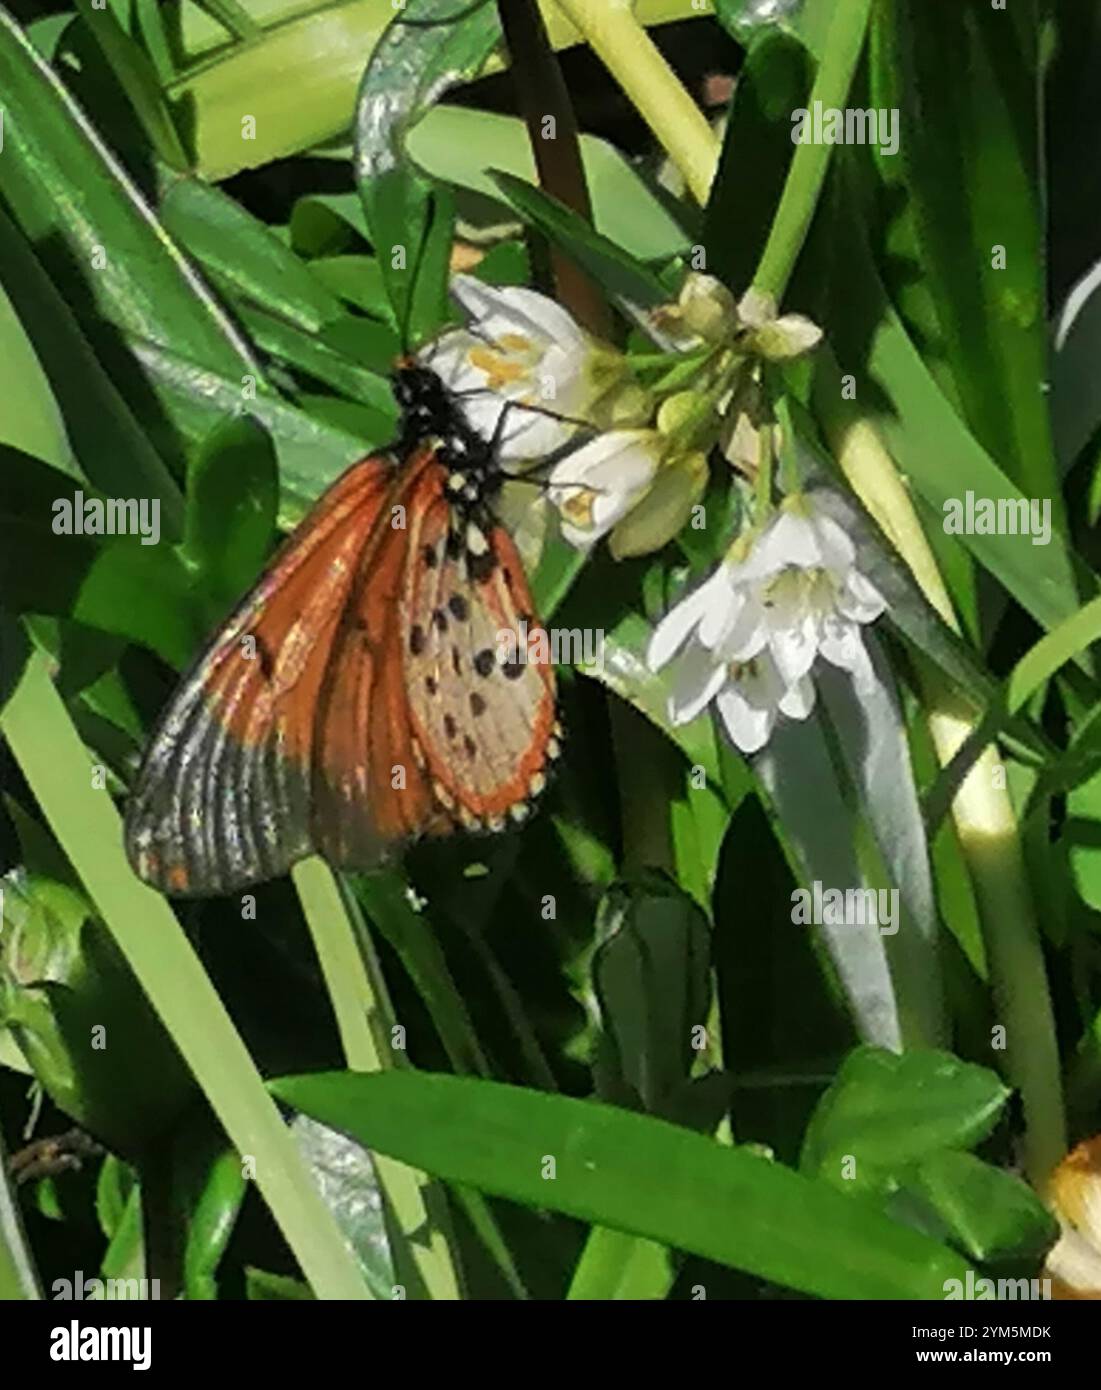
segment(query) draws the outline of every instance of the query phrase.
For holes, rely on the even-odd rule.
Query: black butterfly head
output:
[[[397,450],[405,456],[419,445],[432,441],[444,464],[460,466],[482,475],[489,475],[496,470],[497,441],[486,439],[471,426],[459,401],[436,371],[413,358],[407,357],[400,360],[393,374],[393,390],[402,415]]]

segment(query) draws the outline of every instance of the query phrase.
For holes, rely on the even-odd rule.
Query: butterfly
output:
[[[140,878],[168,895],[218,895],[280,875],[305,856],[320,852],[333,866],[351,869],[374,867],[399,842],[462,831],[499,831],[525,820],[544,787],[561,738],[552,665],[525,659],[529,646],[542,636],[517,548],[494,516],[494,500],[506,476],[497,458],[500,424],[490,440],[471,427],[459,402],[432,368],[404,357],[392,377],[402,420],[395,444],[353,465],[326,491],[183,678],[154,731],[127,804],[124,833],[128,859]]]

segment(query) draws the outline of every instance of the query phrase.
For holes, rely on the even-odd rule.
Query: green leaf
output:
[[[1066,805],[1067,819],[1063,827],[1062,840],[1066,853],[1074,886],[1083,903],[1096,911],[1101,911],[1101,771],[1068,792]]]
[[[226,47],[227,32],[189,3],[180,11],[181,45],[189,70],[168,93],[188,110],[200,174],[211,181],[221,181],[245,168],[254,168],[339,138],[347,131],[364,65],[388,27],[398,32],[402,9],[389,0],[363,0],[315,8],[303,0],[249,0],[249,11],[265,28],[261,39]],[[703,11],[691,9],[690,0],[637,0],[633,10],[641,23],[652,24],[705,16]],[[546,16],[550,40],[556,49],[579,44],[580,36],[565,14],[549,7]],[[505,66],[505,59],[487,56],[488,61],[475,71],[463,71],[462,81]],[[444,0],[435,12],[463,16],[469,7],[461,0]],[[254,138],[242,139],[241,118],[246,113],[256,116]],[[286,73],[295,77],[295,101],[287,101]],[[409,70],[419,78],[421,69],[414,61]],[[423,17],[430,9],[418,4],[415,11]]]
[[[184,540],[179,552],[185,565],[198,572],[215,608],[224,613],[226,606],[252,584],[269,552],[275,531],[278,491],[277,463],[269,435],[253,420],[246,418],[230,418],[217,428],[195,455],[189,471]]]
[[[6,1302],[27,1299],[38,1299],[42,1296],[35,1261],[24,1230],[19,1201],[14,1190],[14,1181],[10,1175],[7,1149],[0,1133],[0,1298]]]
[[[13,304],[0,287],[0,353],[4,361],[8,388],[0,405],[0,444],[12,445],[67,473],[76,473],[76,467],[63,420],[48,379],[22,326]]]
[[[738,78],[719,165],[706,209],[703,240],[706,248],[708,272],[725,281],[737,294],[749,286],[767,240],[774,213],[779,203],[793,153],[791,111],[804,106],[813,78],[813,64],[803,44],[781,31],[763,30],[755,37]]]
[[[405,134],[448,86],[476,75],[498,41],[501,29],[495,7],[483,4],[462,12],[462,17],[450,23],[403,25],[400,20],[373,54],[357,99],[355,125],[357,181],[371,235],[403,342],[415,347],[434,332],[445,316],[447,279],[454,221],[453,196],[432,183],[411,164],[404,149]],[[417,10],[418,21],[454,15],[450,0],[427,0]]]
[[[386,295],[381,267],[377,259],[371,256],[349,254],[345,255],[319,256],[309,264],[311,272],[322,284],[342,299],[369,314],[387,320],[388,326],[393,324],[392,312]],[[295,239],[295,245],[300,246],[301,236],[308,235],[309,216],[308,210],[313,200],[300,200],[296,207],[305,209],[306,227],[299,223],[299,237]],[[295,230],[295,217],[292,213],[291,231],[293,238]]]
[[[532,222],[586,270],[625,307],[641,312],[667,301],[670,295],[658,277],[613,241],[597,232],[578,214],[538,188],[507,173],[489,170],[491,177],[507,199],[527,220]]]
[[[76,620],[143,644],[179,669],[189,663],[203,628],[202,617],[192,595],[190,577],[174,552],[163,546],[144,547],[140,542],[127,538],[105,544],[90,564],[71,609],[71,616]]]
[[[320,337],[294,326],[263,310],[241,305],[238,310],[240,318],[258,345],[271,355],[370,409],[380,433],[389,434],[395,426],[398,413],[387,376],[363,367],[327,345]]]
[[[878,389],[872,398],[862,398],[898,466],[942,523],[947,501],[962,501],[965,491],[1018,508],[1028,502],[965,426],[930,376],[918,351],[887,300],[869,254],[862,226],[850,209],[829,230],[835,269],[832,298],[835,309],[830,320],[842,372],[852,372]],[[1085,568],[1075,558],[1063,533],[1053,524],[1049,545],[1033,545],[1012,534],[962,534],[959,539],[1043,627],[1052,627],[1079,608],[1078,577]],[[821,372],[816,374],[815,392],[833,390],[834,382]],[[1082,574],[1083,581],[1096,588],[1096,579]]]
[[[355,895],[372,923],[396,952],[428,1010],[452,1066],[458,1071],[487,1076],[489,1066],[478,1039],[478,1033],[449,969],[440,943],[426,918],[415,910],[409,900],[407,884],[402,876],[392,871],[356,875],[351,881]]]
[[[215,1275],[230,1242],[248,1187],[241,1158],[235,1150],[226,1146],[224,1135],[207,1114],[176,1129],[173,1159],[173,1193],[177,1208],[182,1208],[183,1240],[183,1285],[188,1300],[213,1300],[219,1294]]]
[[[972,646],[947,624],[924,595],[910,571],[858,499],[848,491],[815,481],[806,489],[817,506],[833,518],[853,539],[860,571],[870,579],[887,603],[884,621],[922,653],[948,678],[951,684],[977,713],[995,699],[998,688]],[[1041,733],[1021,718],[1007,723],[1006,737],[1026,750],[1037,760],[1050,757],[1054,750]]]
[[[254,41],[232,47],[191,68],[168,91],[169,98],[189,113],[189,142],[201,178],[217,183],[245,169],[256,168],[330,140],[348,128],[357,86],[369,55],[396,14],[391,0],[358,0],[304,13],[276,13],[277,22]],[[208,27],[204,49],[225,42],[225,32]],[[288,75],[293,75],[293,100],[288,100]],[[246,117],[254,118],[251,127],[242,125]],[[191,7],[183,9],[186,24]]]
[[[672,1119],[671,1102],[688,1078],[699,1048],[694,1046],[693,1030],[706,1023],[709,1001],[710,930],[706,918],[693,901],[658,874],[648,874],[638,880],[617,885],[605,895],[597,916],[593,982],[604,1026],[594,1076],[599,1096],[622,1103],[624,1095],[648,1112]]]
[[[850,1054],[818,1107],[805,1136],[799,1171],[823,1178],[841,1188],[879,1190],[890,1178],[899,1176],[909,1166],[945,1148],[970,1149],[991,1132],[1010,1093],[993,1071],[960,1061],[950,1053],[919,1049],[900,1056],[876,1048],[860,1047]],[[845,1162],[853,1159],[851,1174]]]
[[[47,673],[43,659],[36,654],[26,665],[20,684],[4,710],[2,727],[7,744],[42,812],[140,984],[144,996],[159,1017],[238,1152],[256,1155],[256,1183],[318,1297],[361,1299],[369,1295],[359,1271],[315,1189],[245,1047],[178,922],[163,899],[135,880],[124,856],[121,823],[106,793],[93,787],[86,752]],[[86,1032],[81,1043],[82,1056],[89,1056]],[[128,1094],[124,1083],[117,1095]]]
[[[673,679],[669,667],[655,675],[646,664],[645,655],[651,633],[651,626],[639,614],[627,613],[604,636],[604,659],[599,669],[579,668],[583,674],[592,676],[631,704],[665,732],[681,750],[692,766],[702,767],[709,784],[722,785],[721,771],[710,716],[705,714],[685,726],[671,726],[668,709]]]
[[[5,483],[0,510],[0,580],[9,612],[49,614],[70,617],[89,626],[143,643],[177,666],[189,658],[198,635],[199,615],[192,600],[190,576],[170,545],[145,545],[137,536],[98,537],[54,530],[54,521],[75,523],[86,502],[97,497],[91,488],[74,489],[68,477],[7,446],[0,446],[0,463]]]
[[[1015,665],[1007,680],[988,705],[981,719],[948,766],[944,768],[927,798],[926,813],[931,825],[935,827],[948,812],[957,792],[983,749],[997,737],[1003,727],[1062,667],[1082,654],[1095,642],[1101,639],[1101,597],[1097,597],[1040,639]],[[1075,749],[1076,755],[1088,752],[1088,747]]]
[[[185,170],[188,160],[160,86],[157,73],[147,55],[122,27],[111,9],[93,5],[93,0],[74,0],[77,10],[123,90],[133,111],[157,155],[175,170]]]
[[[250,1301],[309,1301],[314,1297],[308,1285],[299,1280],[247,1266],[245,1272],[246,1298]]]
[[[85,476],[108,497],[148,496],[161,502],[166,532],[176,535],[183,515],[179,490],[85,338],[64,298],[45,273],[36,255],[0,206],[0,276],[27,339],[49,383],[62,430],[52,443],[38,426],[20,447],[76,477]],[[6,318],[4,358],[20,387],[7,395],[0,411],[1,436],[17,443],[13,430],[31,430],[28,415],[41,407],[41,376],[35,384],[27,358],[21,356],[13,324]]]
[[[568,1301],[665,1299],[676,1275],[674,1256],[663,1246],[602,1227],[594,1227],[575,1269],[567,1295]]]
[[[429,110],[407,136],[406,148],[412,160],[434,178],[474,191],[487,202],[478,220],[499,223],[510,219],[509,208],[501,203],[497,180],[502,172],[530,187],[538,183],[529,137],[522,119],[498,113],[442,104]],[[688,249],[688,235],[625,157],[608,141],[583,133],[579,139],[581,158],[592,205],[593,225],[606,241],[628,256],[644,262],[663,261]],[[460,215],[469,215],[468,200],[460,201]]]
[[[349,465],[389,439],[381,433],[377,439],[364,440],[321,421],[277,397],[263,394],[245,395],[251,384],[248,378],[224,376],[192,361],[148,343],[133,343],[134,354],[155,383],[160,401],[181,436],[199,444],[225,416],[244,410],[268,432],[275,447],[280,477],[280,526],[296,524],[323,490]]]
[[[721,1013],[723,1060],[735,1083],[732,1111],[733,1131],[767,1143],[784,1161],[795,1161],[816,1098],[831,1080],[839,1059],[857,1041],[852,1022],[825,970],[811,935],[791,921],[792,891],[798,886],[779,837],[759,796],[747,794],[733,814],[722,847],[713,897],[715,927],[714,948]],[[744,911],[747,900],[755,904],[752,913]]]
[[[220,22],[230,34],[243,41],[254,41],[263,31],[250,14],[235,0],[202,0],[202,7]]]
[[[109,1154],[103,1160],[97,1181],[96,1196],[96,1213],[102,1232],[109,1242],[113,1239],[124,1218],[128,1198],[134,1187],[133,1171],[114,1155]]]
[[[994,1167],[967,1153],[944,1151],[926,1156],[904,1187],[924,1199],[940,1216],[954,1241],[975,1261],[985,1263],[1013,1259],[1036,1263],[1058,1235],[1058,1223],[1036,1195],[1020,1178]]]
[[[282,1100],[369,1145],[442,1176],[533,1207],[546,1208],[695,1253],[803,1292],[838,1298],[943,1297],[944,1280],[965,1275],[964,1262],[944,1247],[859,1205],[831,1188],[742,1149],[732,1149],[666,1122],[600,1104],[483,1081],[407,1072],[370,1076],[330,1073],[284,1078],[270,1084]],[[546,1178],[549,1158],[555,1159],[555,1179]]]
[[[978,441],[1026,495],[1051,499],[1056,527],[1064,526],[1046,399],[1037,386],[1049,377],[1044,247],[1045,213],[1040,186],[1039,77],[1038,26],[1032,0],[1003,15],[980,3],[931,8],[920,0],[896,0],[877,9],[880,42],[874,45],[886,77],[875,104],[898,113],[898,154],[903,171],[903,194],[914,209],[923,280],[930,293],[941,332],[940,346],[957,388],[965,418]],[[906,138],[920,123],[922,139]],[[1003,249],[1004,265],[997,264],[997,248]]]
[[[98,1136],[120,1154],[132,1156],[179,1114],[191,1094],[190,1082],[173,1045],[87,899],[74,888],[35,874],[20,888],[6,884],[4,911],[8,946],[0,973],[4,1011],[22,1050],[53,1102],[77,1123]]]
[[[312,274],[309,267],[245,209],[219,190],[194,179],[180,179],[171,185],[161,204],[160,213],[165,228],[181,245],[241,298],[263,308],[306,331],[316,333],[329,321],[347,315],[339,299]]]
[[[47,271],[73,304],[85,326],[100,316],[116,327],[189,356],[216,371],[259,373],[246,343],[197,273],[157,222],[154,214],[87,118],[8,13],[0,9],[0,85],[5,101],[5,196],[16,222],[38,250]],[[80,189],[79,199],[66,191]]]
[[[163,87],[168,86],[175,74],[175,63],[165,15],[162,11],[158,0],[135,0],[134,15],[138,34],[152,64],[158,83]]]

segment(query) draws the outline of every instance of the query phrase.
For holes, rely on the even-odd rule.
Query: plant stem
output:
[[[1025,1118],[1025,1167],[1037,1191],[1067,1148],[1058,1050],[1048,983],[1016,819],[995,748],[988,746],[961,785],[951,807],[959,841],[970,874],[979,911],[998,1021],[1006,1026],[1005,1072],[1021,1093]],[[875,428],[852,403],[842,399],[837,362],[823,347],[816,374],[815,405],[842,471],[910,568],[929,601],[953,629],[959,630],[951,601],[908,494]],[[926,717],[940,762],[947,766],[974,727],[976,719],[939,674],[926,663],[918,663]]]
[[[618,1230],[594,1225],[575,1267],[567,1295],[569,1301],[585,1300],[590,1301],[661,1299],[666,1297],[675,1277],[672,1255],[667,1248],[655,1242]]]
[[[328,865],[316,856],[297,865],[291,873],[314,943],[336,1017],[348,1069],[372,1073],[391,1067],[402,1054],[385,1045],[395,1016],[381,972],[367,938],[358,936],[349,905]],[[432,1300],[460,1298],[458,1279],[450,1253],[445,1212],[426,1175],[382,1154],[372,1154],[380,1184],[402,1235],[401,1248],[394,1251],[399,1278],[406,1283],[415,1272],[414,1288],[421,1285]]]
[[[42,1298],[38,1275],[22,1222],[14,1180],[9,1176],[7,1151],[0,1133],[0,1301],[6,1302],[24,1299],[37,1300]]]
[[[765,248],[753,280],[754,287],[780,303],[811,224],[826,175],[833,147],[826,144],[801,143],[797,146]],[[844,107],[866,34],[872,0],[836,0],[833,17],[809,102],[810,112],[820,100],[824,109]]]
[[[525,122],[541,187],[592,225],[592,210],[580,148],[578,127],[569,94],[536,0],[496,0],[509,53],[518,106]],[[613,329],[609,308],[597,284],[561,248],[550,246],[550,257],[557,298],[581,324],[600,337],[609,338]]]
[[[720,145],[708,122],[648,34],[626,5],[613,4],[608,0],[557,0],[558,7],[570,20],[611,73],[678,168],[695,200],[703,206],[707,199],[719,157]]]

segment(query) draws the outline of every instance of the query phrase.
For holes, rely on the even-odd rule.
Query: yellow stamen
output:
[[[593,524],[593,513],[596,497],[594,490],[578,488],[560,504],[560,509],[571,523],[580,528],[591,528]]]
[[[473,367],[485,373],[487,380],[487,387],[492,390],[499,390],[504,387],[524,378],[528,373],[525,364],[509,360],[488,347],[479,346],[469,350],[468,359]]]

